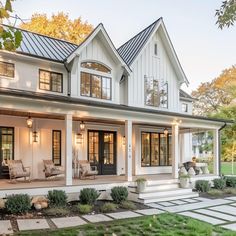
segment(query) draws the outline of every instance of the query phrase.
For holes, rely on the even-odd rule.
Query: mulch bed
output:
[[[223,193],[223,194],[218,196],[209,194],[207,193],[199,193],[199,196],[204,198],[215,199],[221,199],[229,197],[236,197],[236,195],[235,194],[231,194]]]

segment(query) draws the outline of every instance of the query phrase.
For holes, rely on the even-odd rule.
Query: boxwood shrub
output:
[[[197,180],[195,183],[195,189],[199,192],[208,192],[210,189],[210,185],[209,181],[205,180]]]
[[[229,187],[236,188],[236,177],[230,176],[226,176],[225,178],[226,182],[226,186]]]
[[[122,202],[127,200],[128,196],[128,191],[126,187],[120,186],[116,186],[118,187],[113,187],[111,190],[111,196],[114,202],[118,204],[120,204]]]
[[[222,178],[218,178],[213,180],[215,190],[216,189],[220,189],[221,190],[225,189],[226,185],[226,179]]]
[[[85,188],[80,191],[79,200],[80,198],[80,203],[83,204],[94,205],[94,204],[99,196],[100,194],[95,190],[97,189],[91,188]]]
[[[49,201],[49,206],[52,207],[62,207],[66,206],[67,202],[67,196],[65,192],[66,191],[58,190],[51,190],[53,191],[49,191],[47,197]]]
[[[6,205],[5,206],[8,212],[12,213],[13,214],[20,214],[28,212],[31,208],[31,201],[29,195],[25,194],[14,194],[16,195],[11,195],[7,197]]]

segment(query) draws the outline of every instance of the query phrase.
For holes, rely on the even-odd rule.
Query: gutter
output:
[[[227,125],[226,121],[223,126],[221,126],[218,130],[218,154],[219,168],[219,176],[221,176],[221,151],[222,147],[221,138],[221,130],[223,130]]]

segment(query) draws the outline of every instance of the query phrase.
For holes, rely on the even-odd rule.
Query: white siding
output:
[[[193,107],[192,102],[184,101],[180,99],[180,103],[179,110],[180,113],[189,114],[191,115],[192,113],[192,105]],[[188,109],[187,112],[182,111],[182,104],[187,104]]]

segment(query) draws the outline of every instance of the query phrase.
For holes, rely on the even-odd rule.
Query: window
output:
[[[145,104],[149,106],[154,106],[158,107],[160,104],[159,89],[159,85],[158,80],[154,79],[154,77],[145,77]]]
[[[141,156],[142,156],[141,162],[141,166],[143,167],[154,166],[167,166],[171,165],[171,136],[170,134],[166,135],[162,133],[146,132],[142,132],[141,135],[142,152]]]
[[[156,42],[154,45],[154,55],[157,56],[158,54],[158,47]]]
[[[40,89],[55,92],[62,93],[63,89],[63,75],[60,73],[47,71],[45,70],[41,70],[40,68],[39,73],[39,87]]]
[[[188,112],[188,104],[184,103],[182,103],[182,112]]]
[[[160,107],[164,108],[168,108],[168,84],[166,83],[161,87],[160,92]]]
[[[61,131],[59,130],[53,130],[52,133],[52,159],[55,165],[60,166],[61,164]]]
[[[111,78],[104,77],[99,75],[95,75],[83,72],[81,72],[81,95],[84,96],[109,100],[111,99]]]
[[[6,76],[4,77],[14,78],[14,72],[15,68],[14,64],[5,62],[0,62],[0,76]]]
[[[94,70],[101,72],[107,73],[111,74],[111,70],[105,66],[101,64],[94,62],[83,62],[82,64],[81,62],[81,67],[84,68]]]

